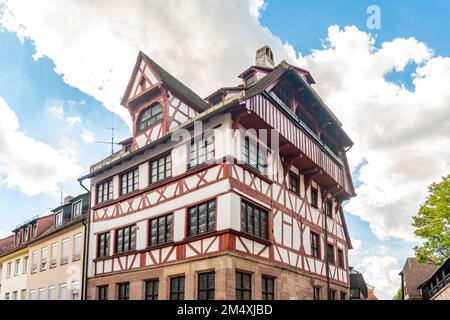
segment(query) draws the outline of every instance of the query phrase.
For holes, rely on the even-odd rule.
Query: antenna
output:
[[[63,190],[60,190],[60,203],[62,206],[63,202]]]
[[[97,141],[94,143],[106,144],[110,144],[111,146],[111,154],[115,153],[114,152],[114,145],[120,145],[120,143],[118,143],[114,142],[114,131],[119,131],[119,129],[115,128],[112,122],[112,126],[110,128],[106,128],[107,130],[111,130],[111,141]]]

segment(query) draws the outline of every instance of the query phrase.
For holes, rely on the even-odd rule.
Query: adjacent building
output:
[[[366,283],[363,274],[354,269],[355,268],[350,267],[350,300],[378,300],[374,293],[375,287]]]
[[[439,267],[432,260],[428,260],[423,263],[419,263],[415,257],[409,257],[406,261],[400,273],[401,278],[401,282],[402,300],[422,300],[422,294],[420,289],[420,285],[427,281],[436,271]]]
[[[87,299],[324,299],[349,299],[349,283],[348,250],[351,246],[341,203],[355,195],[345,152],[353,145],[336,117],[311,87],[315,80],[308,71],[283,62],[275,66],[271,48],[264,47],[257,51],[255,64],[239,75],[240,85],[218,89],[204,100],[140,51],[121,104],[129,111],[133,122],[133,136],[124,142],[121,150],[91,167],[90,173],[78,180],[90,179],[91,207],[88,254]]]
[[[450,300],[450,256],[430,277],[419,286],[419,290],[421,291],[422,297],[425,300]]]
[[[4,239],[0,240],[0,254],[1,276],[1,283],[0,300],[26,300],[28,295],[27,284],[30,268],[30,257],[28,249],[28,244],[41,235],[53,225],[53,215],[49,215],[44,217],[36,217],[24,223],[13,230],[13,235]]]
[[[53,225],[29,244],[27,254],[30,258],[30,271],[27,278],[28,299],[33,300],[81,300],[83,291],[84,259],[86,235],[87,215],[90,208],[90,197],[88,193],[73,197],[66,197],[63,204],[52,210],[53,214]]]

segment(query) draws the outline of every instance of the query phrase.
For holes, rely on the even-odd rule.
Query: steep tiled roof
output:
[[[406,293],[410,299],[421,299],[421,295],[420,290],[417,288],[430,277],[438,268],[438,267],[433,261],[429,260],[424,263],[419,263],[415,257],[409,257],[406,261],[400,274],[403,274]]]

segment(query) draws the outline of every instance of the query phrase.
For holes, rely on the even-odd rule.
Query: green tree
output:
[[[433,183],[429,188],[429,195],[424,204],[422,204],[418,213],[413,218],[413,225],[416,229],[414,234],[424,240],[423,246],[416,247],[416,256],[419,262],[423,262],[430,258],[439,264],[450,256],[450,174],[438,183]]]
[[[402,291],[400,287],[397,292],[393,297],[392,300],[402,300]]]

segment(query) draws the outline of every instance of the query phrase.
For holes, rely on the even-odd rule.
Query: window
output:
[[[188,236],[194,236],[214,231],[215,229],[215,200],[210,200],[210,201],[202,203],[192,207],[188,208]]]
[[[338,255],[338,266],[342,268],[344,268],[344,256],[343,251],[342,249],[338,249],[337,251]]]
[[[17,231],[16,236],[16,245],[19,245],[20,243],[21,238],[20,237],[20,231]]]
[[[63,211],[62,211],[55,213],[55,226],[57,227],[61,225],[62,225],[63,219]]]
[[[149,244],[150,246],[154,245],[167,243],[172,241],[173,229],[173,214],[169,214],[164,216],[163,216],[150,220],[150,235]]]
[[[361,298],[361,289],[359,288],[351,288],[350,295],[351,298],[353,299],[357,299]]]
[[[324,210],[326,215],[331,218],[333,217],[332,214],[332,202],[331,200],[327,200],[326,202],[325,200],[324,206]]]
[[[261,147],[259,143],[247,136],[246,135],[244,142],[244,154],[243,158],[244,162],[251,166],[259,172],[263,174],[267,174],[267,152],[265,148]]]
[[[263,276],[262,279],[262,300],[274,300],[274,283],[275,279],[270,277],[267,277]]]
[[[236,272],[236,300],[251,300],[251,275],[247,273],[240,272]]]
[[[80,284],[79,281],[73,281],[71,284],[71,292],[72,300],[79,300],[80,297],[79,292],[80,288]]]
[[[37,235],[37,224],[34,224],[32,228],[33,237],[36,237]]]
[[[121,194],[124,195],[132,192],[139,189],[139,172],[138,168],[135,169],[127,172],[121,175]]]
[[[39,288],[38,293],[38,300],[45,300],[45,288]]]
[[[48,289],[48,300],[56,300],[56,290],[55,286],[50,286]]]
[[[268,239],[268,212],[246,201],[242,200],[241,205],[241,230],[245,232],[256,236],[261,238]]]
[[[329,300],[336,300],[336,291],[332,290],[329,290]]]
[[[141,131],[153,125],[162,119],[163,115],[162,107],[161,104],[157,103],[143,110],[140,114],[137,123],[137,131]]]
[[[136,230],[136,225],[132,225],[116,230],[116,232],[115,253],[121,253],[130,251],[135,250]]]
[[[97,203],[102,203],[106,201],[111,200],[113,197],[113,186],[112,179],[110,179],[97,185]]]
[[[47,266],[48,249],[49,248],[45,247],[41,249],[41,260],[40,269],[41,271],[46,270]]]
[[[7,270],[6,275],[7,279],[9,277],[11,277],[12,267],[12,262],[9,262],[7,265]]]
[[[190,149],[190,168],[195,167],[213,159],[214,157],[214,146],[213,135],[202,138],[204,139],[195,139],[191,142]]]
[[[36,291],[34,290],[30,290],[29,295],[29,300],[36,300]]]
[[[23,258],[22,273],[27,273],[28,269],[28,263],[29,257],[27,256]]]
[[[81,216],[82,212],[82,202],[81,200],[73,204],[72,209],[72,214],[73,218],[77,218],[77,217]]]
[[[51,246],[50,255],[50,268],[52,268],[56,266],[57,264],[57,253],[58,245],[57,243],[53,243]]]
[[[26,300],[26,289],[22,289],[21,291],[20,298],[22,300]]]
[[[103,285],[105,286],[99,286],[98,289],[98,300],[108,300],[108,285]]]
[[[5,293],[5,300],[10,300],[10,294],[9,293]]]
[[[62,240],[61,251],[61,255],[60,264],[64,264],[68,263],[69,255],[69,239],[67,238]]]
[[[145,282],[146,287],[145,288],[145,300],[158,300],[159,282],[159,280],[151,280]]]
[[[15,265],[14,274],[16,277],[19,273],[20,269],[20,259],[19,259],[15,261]]]
[[[327,252],[327,259],[329,263],[334,265],[335,264],[335,260],[334,247],[333,245],[328,243]]]
[[[311,232],[311,253],[313,257],[320,258],[320,248],[319,239],[319,235],[313,232]]]
[[[342,300],[346,300],[346,292],[340,292],[340,299]]]
[[[320,297],[320,287],[313,287],[313,300],[318,300],[322,299]]]
[[[198,300],[214,300],[215,298],[215,272],[207,272],[205,273],[200,273],[198,276]]]
[[[25,242],[29,240],[29,230],[28,225],[24,230],[24,240]]]
[[[180,276],[178,277],[174,277],[170,279],[170,300],[184,300],[185,282],[185,278],[184,276]]]
[[[37,270],[37,265],[38,253],[39,253],[38,251],[34,251],[32,254],[32,260],[31,273],[35,273]]]
[[[73,256],[72,260],[75,261],[81,259],[82,243],[82,234],[80,233],[74,235],[73,244]]]
[[[316,208],[318,208],[318,193],[317,189],[316,189],[312,187],[311,188],[311,205]]]
[[[12,300],[18,300],[18,292],[17,291],[13,291],[12,294]]]
[[[97,240],[98,246],[97,250],[98,254],[98,257],[102,257],[107,256],[109,255],[110,239],[110,234],[108,231],[107,233],[103,233],[98,235],[98,239]]]
[[[66,284],[61,284],[59,287],[59,300],[67,300],[67,288]]]
[[[171,155],[169,154],[164,156],[163,156],[150,162],[151,178],[151,183],[154,183],[165,179],[171,176]]]
[[[290,173],[289,176],[289,189],[293,192],[299,194],[300,190],[299,189],[299,177],[296,175],[292,173]]]

